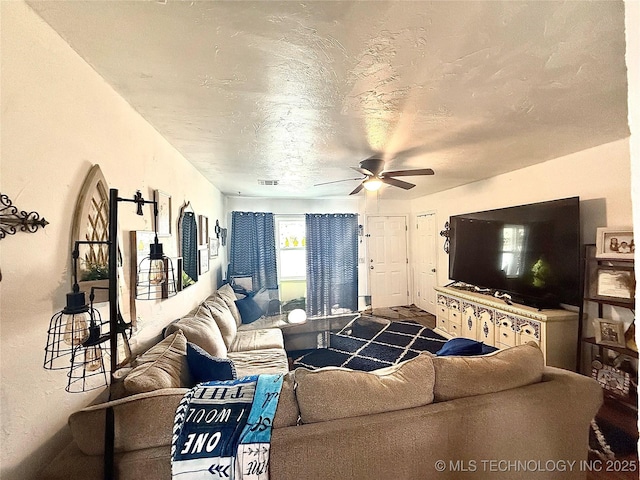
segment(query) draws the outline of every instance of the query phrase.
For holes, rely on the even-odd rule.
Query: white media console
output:
[[[510,305],[504,301],[491,296],[450,287],[435,287],[437,299],[437,309],[436,332],[448,338],[455,337],[464,337],[473,339],[498,348],[504,348],[523,344],[534,340],[541,348],[547,365],[571,370],[575,370],[576,360],[578,324],[578,313],[560,309],[546,309],[542,310],[514,303]]]

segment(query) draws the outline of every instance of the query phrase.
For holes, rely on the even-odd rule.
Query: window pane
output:
[[[278,222],[279,236],[279,249],[294,248],[301,248],[306,246],[305,224],[304,220],[293,220],[289,221],[283,220]]]
[[[306,278],[306,253],[304,249],[290,250],[284,249],[280,251],[280,261],[281,259],[280,270],[282,279],[289,278]]]

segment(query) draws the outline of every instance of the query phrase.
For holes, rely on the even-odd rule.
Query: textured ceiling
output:
[[[437,174],[430,177],[402,177],[418,186],[408,191],[386,185],[380,192],[381,198],[413,198],[527,166],[628,136],[623,2],[481,1],[460,2],[336,1],[279,2],[269,1],[73,1],[28,2],[85,60],[165,138],[225,194],[301,198],[346,195],[359,184],[355,180],[324,186],[313,184],[360,176],[349,167],[374,154],[383,155],[389,170],[432,167]],[[278,186],[259,186],[258,180],[279,180]]]

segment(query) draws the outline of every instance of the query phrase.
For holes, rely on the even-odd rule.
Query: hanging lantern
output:
[[[67,294],[67,302],[65,308],[51,317],[45,354],[44,368],[49,370],[68,369],[69,365],[69,357],[78,346],[82,346],[90,337],[90,327],[96,319],[100,322],[100,316],[99,312],[86,304],[84,292],[79,291],[78,285],[75,283],[73,292]]]
[[[139,265],[136,286],[136,298],[143,300],[150,300],[167,298],[177,293],[175,278],[175,271],[171,259],[164,255],[162,245],[158,241],[156,236],[155,242],[150,245],[150,255],[144,258]]]

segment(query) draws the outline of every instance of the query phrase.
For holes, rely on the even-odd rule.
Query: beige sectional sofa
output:
[[[337,479],[382,479],[405,480],[476,478],[481,479],[585,479],[585,471],[580,462],[587,459],[589,424],[603,400],[600,386],[592,379],[564,370],[544,366],[542,352],[532,343],[476,357],[434,357],[426,353],[397,365],[370,373],[330,367],[314,371],[301,368],[286,374],[273,425],[269,473],[272,480]],[[287,361],[280,330],[239,325],[233,311],[231,290],[224,288],[166,330],[166,338],[142,356],[114,387],[122,398],[75,412],[69,419],[73,440],[38,477],[47,480],[74,479],[101,480],[105,406],[113,406],[116,420],[116,470],[118,480],[171,479],[170,444],[175,410],[188,386],[180,353],[184,338],[217,356],[228,356],[235,363],[238,375],[287,371]],[[164,368],[162,358],[171,355],[173,368]]]

